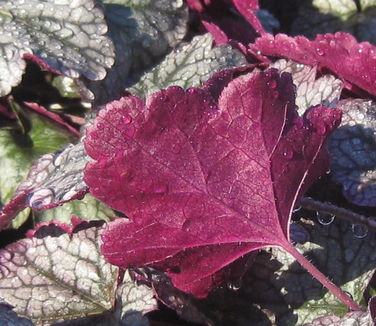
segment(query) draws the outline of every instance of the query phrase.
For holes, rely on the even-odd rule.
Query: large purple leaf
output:
[[[96,161],[88,163],[85,172],[85,180],[92,194],[113,208],[125,213],[131,220],[121,219],[111,222],[103,236],[102,251],[109,262],[121,266],[134,266],[149,265],[167,270],[175,286],[197,296],[204,296],[216,282],[214,275],[224,267],[250,251],[267,246],[280,246],[296,254],[288,239],[289,219],[295,201],[317,177],[327,170],[328,165],[326,152],[321,150],[327,136],[339,122],[340,112],[320,106],[312,109],[301,119],[297,116],[294,103],[294,87],[289,74],[279,75],[275,69],[262,73],[252,73],[234,80],[219,92],[219,98],[211,96],[210,88],[184,90],[175,86],[150,96],[145,102],[135,97],[124,98],[110,104],[100,112],[93,126],[89,128],[85,143],[88,154]],[[222,87],[219,79],[208,83]]]
[[[270,34],[266,34],[256,40],[255,44],[251,45],[250,49],[256,53],[268,56],[284,57],[292,60],[301,63],[328,69],[347,82],[346,86],[352,88],[353,85],[365,90],[371,94],[376,95],[375,87],[376,83],[376,47],[367,42],[358,43],[352,35],[341,32],[333,34],[318,35],[313,42],[302,36],[290,37],[284,34],[279,34],[275,36]]]

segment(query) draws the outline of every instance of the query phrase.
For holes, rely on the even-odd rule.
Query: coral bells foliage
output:
[[[86,167],[85,180],[94,196],[127,216],[110,223],[103,235],[102,253],[110,263],[123,267],[151,266],[166,271],[177,288],[199,297],[205,296],[220,281],[223,268],[249,252],[268,246],[280,246],[297,257],[296,251],[289,241],[289,222],[294,204],[309,186],[328,169],[328,156],[323,144],[340,121],[340,111],[320,106],[309,109],[303,118],[298,117],[295,104],[294,86],[289,74],[279,75],[275,69],[262,72],[253,72],[230,80],[228,72],[215,76],[202,87],[184,90],[176,86],[160,91],[143,100],[130,96],[108,104],[98,115],[93,126],[89,128],[85,142],[86,150],[93,159]]]

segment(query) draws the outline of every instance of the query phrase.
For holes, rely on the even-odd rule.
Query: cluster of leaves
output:
[[[176,311],[183,319],[203,325],[374,325],[376,309],[372,279],[376,265],[376,237],[367,228],[317,212],[317,219],[309,218],[309,211],[295,212],[304,193],[366,213],[376,206],[376,122],[374,98],[376,94],[376,48],[372,34],[374,3],[370,0],[307,0],[296,6],[296,19],[287,19],[279,1],[271,2],[261,9],[257,0],[97,0],[57,0],[35,1],[11,0],[1,2],[0,13],[0,115],[0,163],[0,227],[5,236],[8,228],[27,230],[26,239],[11,239],[0,251],[0,320],[3,325],[149,325],[144,314],[157,309],[157,299]],[[288,20],[290,35],[279,33]],[[360,220],[376,229],[372,218]],[[281,17],[273,17],[275,8]],[[319,184],[311,186],[324,175]]]

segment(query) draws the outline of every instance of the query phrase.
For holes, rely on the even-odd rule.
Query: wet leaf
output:
[[[107,105],[106,109],[101,110],[85,139],[86,150],[94,160],[85,167],[85,181],[93,195],[111,207],[126,214],[131,220],[119,219],[110,223],[104,234],[102,250],[107,260],[119,266],[150,266],[166,270],[177,288],[200,297],[205,296],[221,279],[223,268],[245,254],[265,246],[280,246],[297,255],[288,239],[289,219],[295,201],[317,177],[327,170],[327,153],[320,150],[327,136],[336,125],[340,115],[339,111],[320,106],[312,109],[301,120],[297,115],[294,104],[294,87],[289,74],[279,75],[275,69],[261,73],[251,73],[226,83],[219,76],[215,77],[201,89],[183,89],[175,87],[153,94],[145,102],[135,97],[126,97]]]
[[[104,104],[109,101],[120,97],[125,88],[133,83],[131,79],[137,77],[147,68],[151,67],[157,59],[164,55],[173,47],[185,36],[188,19],[188,11],[182,0],[158,0],[160,1],[146,0],[139,1],[131,0],[101,0],[105,8],[106,15],[109,26],[109,35],[112,39],[116,48],[116,58],[114,66],[109,72],[105,80],[98,82],[84,82],[92,94],[87,94],[91,100],[95,99],[97,104]]]
[[[31,128],[29,133],[24,135],[16,131],[6,130],[0,130],[0,179],[1,199],[2,203],[7,204],[15,194],[16,188],[25,178],[33,161],[37,159],[42,154],[57,150],[61,148],[67,143],[71,141],[75,138],[72,134],[60,128],[50,121],[43,118],[35,114],[31,114],[30,117]],[[14,228],[20,226],[28,215],[26,211],[21,218],[13,224]],[[7,220],[5,224],[9,224],[20,210],[14,213],[12,218]]]
[[[246,65],[246,61],[243,55],[238,51],[233,49],[229,46],[213,46],[213,41],[209,33],[203,36],[196,36],[189,44],[179,47],[172,52],[158,65],[149,72],[143,75],[139,82],[129,89],[132,94],[145,98],[160,89],[166,88],[174,85],[186,88],[198,86],[204,82],[216,72],[237,66]]]
[[[13,0],[2,2],[0,14],[0,32],[2,39],[0,48],[1,54],[0,66],[2,73],[0,79],[0,97],[10,92],[11,88],[19,83],[25,67],[23,56],[26,54],[37,57],[41,62],[54,70],[70,77],[77,78],[82,75],[92,80],[104,79],[107,70],[114,62],[113,46],[110,40],[104,35],[107,31],[107,27],[103,17],[103,13],[97,8],[92,0],[86,0],[68,1],[54,0],[46,2],[36,1]]]
[[[355,204],[363,206],[376,206],[376,115],[375,110],[376,106],[374,102],[360,99],[346,99],[340,101],[337,105],[343,112],[343,116],[340,128],[333,134],[328,143],[330,151],[332,155],[331,169],[334,180],[342,184],[344,193],[349,200]]]
[[[334,107],[339,100],[343,86],[343,82],[331,75],[325,75],[316,79],[317,68],[302,64],[297,63],[292,61],[288,61],[284,59],[281,59],[269,66],[277,69],[281,72],[288,72],[292,74],[293,81],[297,88],[296,91],[296,104],[300,115],[303,115],[306,110],[312,106],[323,104],[329,107]]]
[[[121,286],[117,288],[118,268],[105,262],[99,251],[101,228],[90,227],[80,231],[75,231],[70,235],[63,232],[59,235],[51,233],[48,237],[48,230],[44,230],[44,236],[40,238],[23,239],[8,246],[0,251],[0,286],[2,298],[13,305],[16,312],[20,315],[28,317],[38,325],[49,325],[60,320],[66,320],[89,316],[90,325],[120,325],[121,318],[132,312],[145,313],[156,308],[156,303],[151,290],[144,286],[137,286],[127,273]],[[83,318],[76,321],[67,321],[60,324],[64,325],[85,325],[87,321]],[[115,297],[119,303],[115,306]],[[92,320],[90,315],[97,315]]]
[[[46,154],[39,158],[31,168],[27,177],[18,187],[11,201],[3,207],[0,216],[0,229],[6,228],[15,216],[26,207],[38,210],[55,207],[69,201],[82,197],[87,191],[87,187],[83,180],[83,169],[88,159],[81,141],[75,145],[71,144],[61,151],[54,154]],[[42,143],[48,144],[49,140]]]

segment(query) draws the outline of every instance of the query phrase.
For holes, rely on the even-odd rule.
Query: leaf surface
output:
[[[238,51],[233,49],[229,46],[212,46],[213,41],[209,33],[203,36],[197,36],[188,44],[173,51],[158,65],[149,72],[143,75],[139,82],[127,90],[134,95],[145,98],[151,94],[159,90],[174,85],[186,88],[198,86],[207,80],[216,72],[237,66],[246,65],[246,61],[243,55]]]
[[[138,78],[140,74],[146,69],[152,66],[160,57],[164,55],[184,37],[187,29],[188,17],[187,9],[183,1],[177,0],[159,0],[159,1],[147,0],[137,1],[133,0],[102,0],[100,1],[104,6],[109,27],[109,35],[114,42],[116,53],[116,58],[115,63],[105,79],[99,82],[84,81],[86,85],[92,94],[87,94],[99,104],[104,104],[114,99],[119,98],[126,87],[134,83],[133,79]]]
[[[37,232],[33,238],[21,240],[10,245],[0,251],[0,286],[2,298],[13,305],[15,310],[19,315],[26,316],[39,325],[50,325],[61,320],[68,320],[61,325],[121,325],[120,320],[131,312],[145,313],[156,308],[156,303],[151,290],[144,286],[137,287],[127,272],[121,286],[117,287],[118,268],[105,262],[99,250],[101,228],[88,225],[79,232],[80,226],[70,235],[52,225],[44,229],[42,233]],[[96,315],[93,320],[89,317],[90,324],[85,318],[90,315]],[[83,319],[73,320],[80,317]]]
[[[75,137],[65,130],[63,130],[56,125],[36,114],[30,114],[31,131],[27,134],[21,134],[20,132],[7,130],[0,130],[0,151],[1,155],[0,162],[0,177],[1,199],[2,203],[8,204],[15,193],[17,187],[26,176],[33,161],[38,157],[43,154],[60,149],[67,143],[74,140]],[[3,227],[11,221],[25,206],[18,210],[12,212],[12,217],[5,219]],[[14,227],[20,226],[29,213],[25,212],[24,216],[14,223]],[[3,220],[2,213],[7,210],[6,206],[2,209],[0,220]]]
[[[296,91],[296,104],[300,115],[303,115],[306,110],[312,106],[323,104],[329,107],[334,107],[339,100],[343,86],[343,82],[331,75],[325,75],[316,79],[317,67],[313,67],[291,61],[287,61],[284,59],[280,59],[271,65],[270,68],[275,68],[282,72],[287,72],[291,73],[293,81],[297,88]]]
[[[357,205],[366,206],[376,206],[376,118],[375,109],[376,107],[374,102],[360,99],[346,99],[340,101],[337,106],[343,113],[343,118],[340,126],[333,134],[328,143],[329,149],[332,155],[331,168],[334,180],[342,184],[344,193],[349,201]]]
[[[110,104],[100,112],[93,126],[89,128],[85,142],[87,152],[95,160],[86,166],[84,179],[93,195],[111,207],[125,213],[131,220],[119,219],[109,224],[103,238],[102,251],[109,262],[121,266],[149,265],[167,270],[176,287],[197,296],[205,296],[216,283],[214,275],[224,267],[250,251],[267,246],[280,246],[292,251],[288,238],[290,213],[296,199],[320,175],[327,169],[327,155],[321,149],[327,136],[337,124],[340,114],[337,110],[329,110],[321,106],[310,110],[302,120],[297,116],[294,103],[294,88],[289,74],[279,75],[275,69],[264,73],[253,73],[234,79],[225,88],[221,78],[209,81],[203,89],[183,89],[175,87],[153,94],[145,102],[135,97],[123,98]]]
[[[3,326],[33,326],[33,324],[31,321],[24,318],[20,317],[13,311],[11,306],[2,303],[1,305],[0,303],[0,324]]]
[[[212,319],[212,324],[220,326],[232,325],[236,326],[247,325],[270,325],[287,326],[302,325],[324,316],[328,316],[337,322],[347,312],[347,308],[297,264],[293,257],[279,248],[271,248],[258,254],[252,266],[243,277],[241,282],[236,283],[230,282],[212,292],[205,300],[186,302],[187,307],[180,310],[196,309],[207,318]],[[376,266],[375,255],[376,237],[374,233],[369,232],[367,236],[362,238],[356,238],[351,223],[336,219],[330,224],[324,225],[309,219],[302,219],[292,224],[292,238],[298,239],[297,248],[337,284],[353,296],[356,301],[362,301],[365,290],[370,283]],[[353,316],[364,317],[368,314],[358,310]],[[329,323],[323,325],[330,326],[337,325]],[[169,298],[169,292],[164,295]]]
[[[18,187],[13,197],[9,203],[3,207],[0,213],[0,229],[6,228],[15,216],[22,210],[27,207],[37,210],[52,208],[74,199],[81,198],[87,191],[87,187],[83,180],[83,169],[88,159],[81,141],[75,145],[71,144],[61,151],[54,154],[49,153],[42,156],[38,159],[30,169],[26,179]],[[43,144],[48,144],[48,141],[44,141]]]
[[[104,35],[107,31],[107,27],[100,9],[95,7],[95,3],[90,0],[66,1],[56,0],[45,2],[34,0],[28,1],[13,0],[2,2],[0,16],[0,33],[2,37],[0,48],[1,55],[0,65],[2,73],[0,79],[0,97],[10,92],[11,88],[19,83],[25,66],[23,55],[27,54],[35,57],[44,64],[59,72],[71,77],[77,78],[82,75],[93,80],[103,79],[106,74],[106,69],[110,67],[114,61],[113,45],[110,40]]]
[[[331,33],[341,31],[349,33],[353,35],[360,41],[367,41],[374,44],[376,40],[374,31],[375,27],[375,23],[374,18],[376,1],[372,0],[359,1],[347,0],[304,0],[299,8],[298,12],[294,18],[290,31],[291,35],[303,35],[311,39],[315,38],[317,34]]]
[[[301,63],[313,66],[318,66],[319,69],[326,68],[331,71],[346,82],[346,87],[351,89],[355,86],[365,90],[371,94],[376,95],[375,87],[376,83],[376,47],[367,42],[357,42],[355,38],[350,34],[340,32],[333,34],[316,35],[315,40],[311,41],[302,36],[290,37],[284,34],[278,34],[274,36],[270,34],[266,34],[256,40],[254,45],[249,46],[251,50],[262,55],[277,57],[283,57]],[[346,62],[349,64],[342,64]]]

